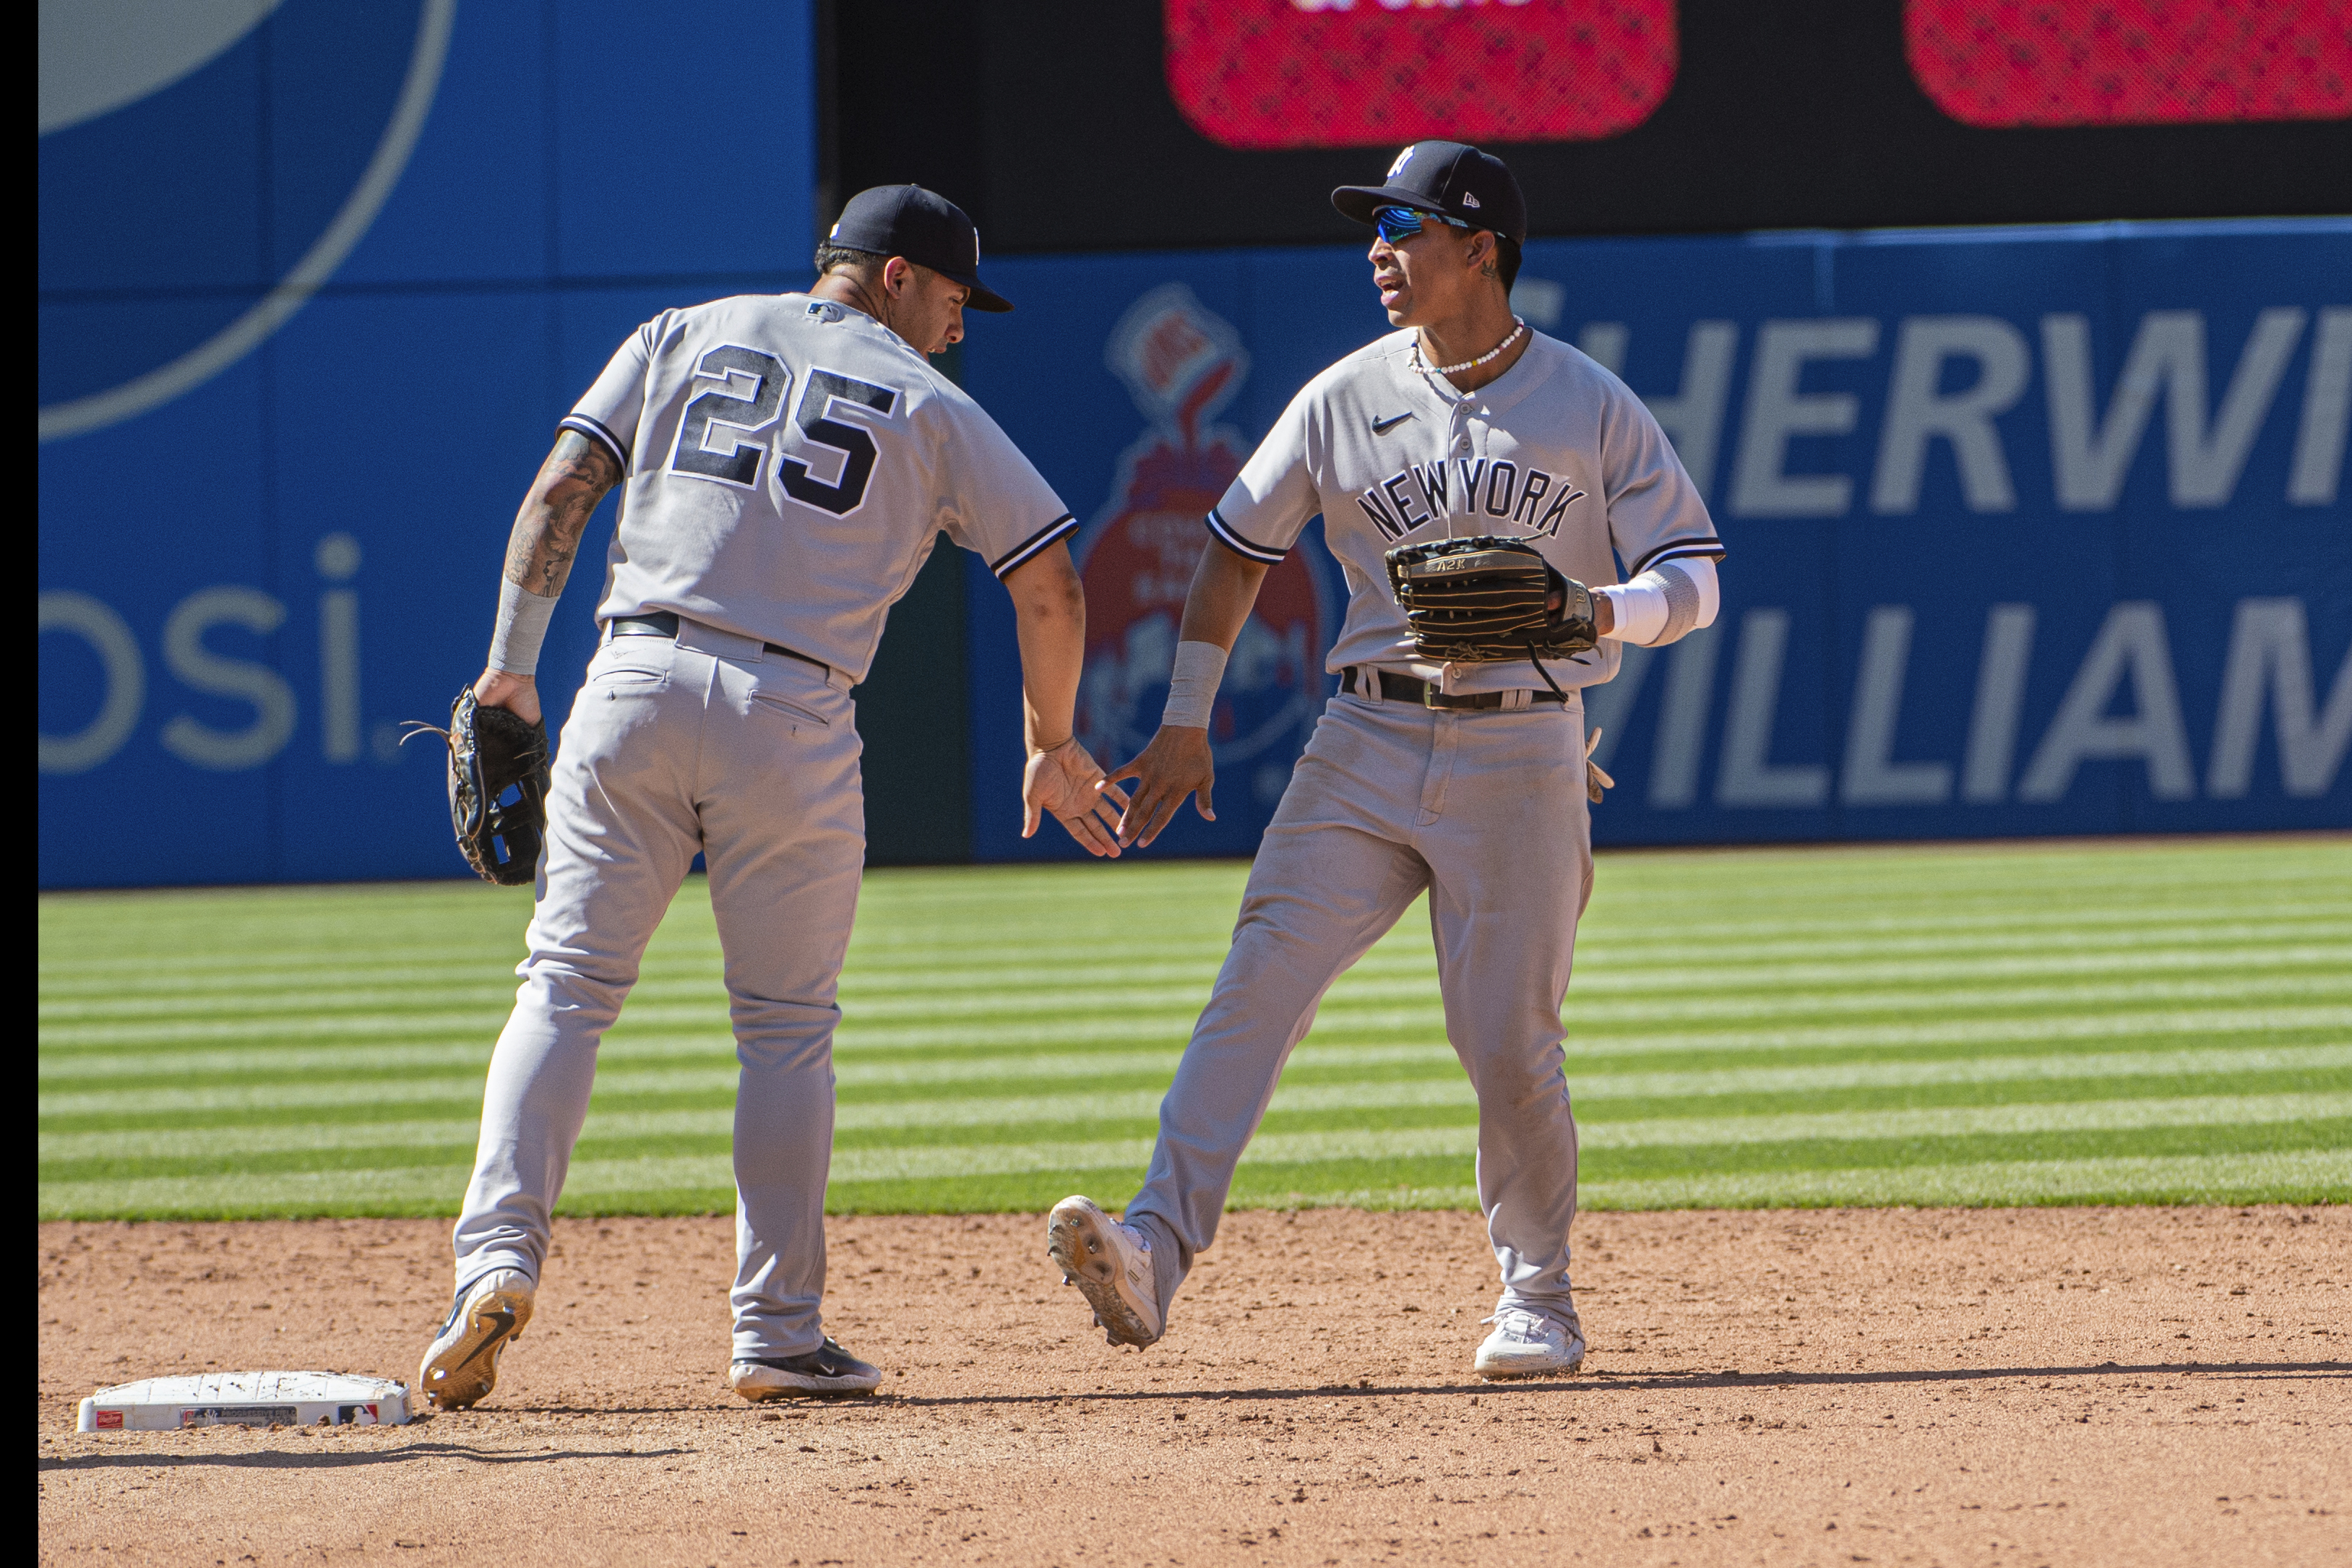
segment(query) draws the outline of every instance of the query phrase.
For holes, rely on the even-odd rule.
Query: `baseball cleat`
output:
[[[1587,1346],[1580,1334],[1541,1314],[1521,1308],[1505,1307],[1485,1321],[1496,1326],[1476,1352],[1474,1369],[1480,1377],[1491,1380],[1573,1373],[1580,1369]]]
[[[730,1367],[729,1382],[734,1392],[752,1403],[795,1396],[830,1396],[872,1393],[881,1379],[879,1369],[855,1357],[828,1336],[815,1351],[787,1358],[737,1358]]]
[[[532,1316],[535,1286],[520,1269],[503,1268],[491,1271],[461,1289],[437,1337],[430,1343],[418,1371],[417,1390],[433,1408],[447,1412],[469,1408],[494,1389],[499,1361],[506,1343],[520,1337]]]
[[[1108,1343],[1147,1347],[1160,1338],[1163,1319],[1156,1298],[1156,1283],[1150,1245],[1135,1226],[1115,1220],[1086,1196],[1074,1195],[1056,1205],[1049,1215],[1048,1254],[1063,1271],[1066,1284],[1076,1284],[1093,1308],[1097,1326],[1105,1328]]]

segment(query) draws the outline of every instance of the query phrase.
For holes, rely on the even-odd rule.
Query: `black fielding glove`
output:
[[[1591,651],[1599,639],[1589,590],[1554,570],[1534,548],[1518,540],[1478,536],[1393,548],[1384,555],[1394,594],[1412,632],[1416,653],[1439,662],[1562,658]],[[1566,602],[1557,617],[1546,606],[1553,592],[1563,593]],[[1537,672],[1558,689],[1538,661]]]
[[[544,840],[547,795],[551,782],[551,749],[544,723],[528,722],[506,708],[479,706],[469,685],[453,702],[448,730],[412,721],[410,735],[429,731],[442,736],[449,748],[447,790],[453,828],[460,851],[478,876],[497,885],[512,886],[532,882]],[[517,792],[514,799],[501,803],[509,789]]]

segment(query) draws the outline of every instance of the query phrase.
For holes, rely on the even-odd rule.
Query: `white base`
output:
[[[398,1382],[360,1375],[311,1372],[244,1372],[146,1379],[105,1389],[79,1402],[78,1431],[156,1431],[215,1426],[263,1426],[406,1425],[410,1419],[409,1390]]]

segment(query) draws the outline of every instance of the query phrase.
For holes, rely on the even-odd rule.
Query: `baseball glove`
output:
[[[1384,555],[1394,594],[1412,632],[1416,651],[1426,658],[1446,662],[1530,658],[1548,684],[1553,684],[1538,660],[1571,657],[1592,649],[1598,639],[1587,587],[1556,572],[1534,548],[1518,540],[1478,536],[1393,548]],[[1556,617],[1546,604],[1553,592],[1564,592],[1565,605]]]
[[[510,886],[531,882],[543,843],[547,796],[551,778],[551,750],[544,724],[529,722],[503,707],[479,707],[470,686],[454,700],[447,731],[412,721],[408,735],[430,732],[443,737],[449,751],[447,787],[452,823],[458,847],[475,871],[488,881]]]

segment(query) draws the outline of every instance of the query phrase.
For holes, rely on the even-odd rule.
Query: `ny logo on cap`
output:
[[[1386,178],[1392,179],[1406,166],[1415,149],[1408,146],[1396,159],[1388,172]]]

